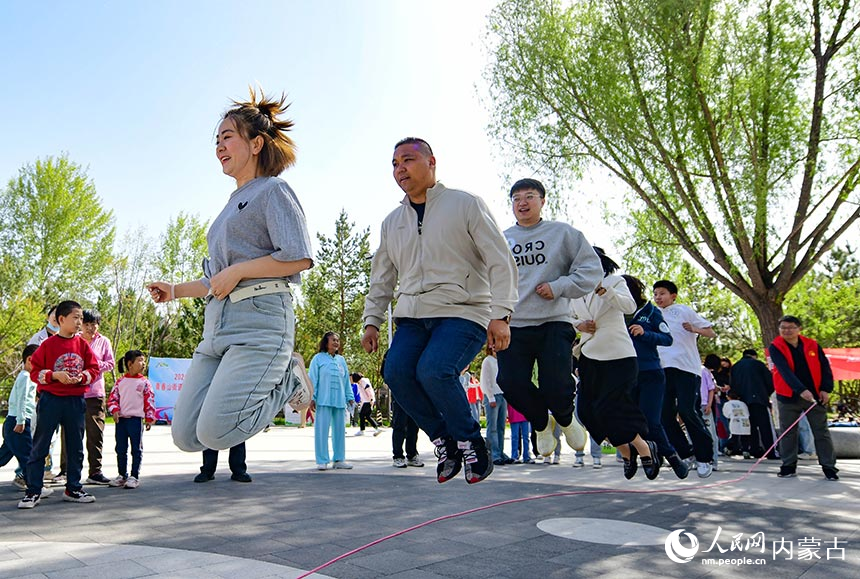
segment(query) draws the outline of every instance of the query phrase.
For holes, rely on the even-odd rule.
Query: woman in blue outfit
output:
[[[312,358],[308,373],[314,388],[311,410],[316,410],[315,429],[315,455],[318,470],[337,469],[351,469],[352,465],[345,461],[345,411],[348,401],[354,400],[346,362],[340,353],[340,338],[335,332],[327,332],[322,338],[319,345],[319,353]],[[329,450],[329,434],[331,430],[333,463],[330,459]]]
[[[632,398],[638,402],[640,409],[648,422],[649,438],[657,444],[659,454],[666,458],[677,477],[683,479],[688,476],[688,467],[680,458],[668,438],[662,425],[661,416],[665,386],[665,377],[657,351],[657,346],[668,346],[672,344],[673,338],[660,310],[644,297],[645,285],[641,280],[629,275],[622,275],[636,304],[636,312],[627,318],[627,326],[637,355],[638,367],[637,383],[632,392]]]
[[[238,102],[223,115],[215,138],[215,152],[223,172],[235,180],[235,190],[207,233],[209,258],[204,261],[203,278],[176,284],[160,281],[147,285],[153,300],[159,304],[181,297],[206,298],[203,339],[197,347],[175,407],[172,428],[174,443],[183,451],[224,450],[236,446],[264,429],[289,398],[291,382],[285,379],[294,343],[295,321],[290,284],[300,283],[299,272],[312,267],[312,253],[304,213],[295,193],[278,175],[295,162],[295,146],[286,133],[294,123],[280,117],[286,108],[284,97],[272,100],[252,90],[249,102]]]

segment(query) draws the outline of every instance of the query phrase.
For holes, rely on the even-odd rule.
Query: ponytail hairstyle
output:
[[[619,265],[606,255],[603,249],[597,246],[592,246],[595,252],[599,258],[601,262],[602,268],[604,272],[604,277],[609,275],[613,273],[619,269]]]
[[[286,133],[295,125],[290,119],[278,119],[289,106],[283,93],[278,100],[268,98],[260,88],[259,96],[253,87],[249,87],[249,102],[233,101],[234,106],[224,113],[222,120],[232,119],[242,137],[249,141],[259,136],[263,138],[263,145],[258,156],[258,173],[267,176],[277,176],[295,163],[296,157],[295,153],[296,147],[294,142]]]
[[[120,372],[124,374],[129,364],[139,357],[145,357],[144,353],[139,350],[128,350],[124,355],[119,361],[119,366]]]
[[[637,309],[643,307],[647,301],[645,297],[645,285],[641,280],[633,276],[624,273],[621,277],[625,280],[627,286],[636,304]]]

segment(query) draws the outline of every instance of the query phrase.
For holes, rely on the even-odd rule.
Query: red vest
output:
[[[819,344],[814,340],[800,335],[798,338],[802,347],[803,353],[812,377],[816,393],[820,391],[822,373],[821,372],[821,364],[819,356]],[[773,377],[774,387],[776,394],[788,397],[792,397],[794,392],[778,371],[772,364],[771,370]],[[785,358],[789,367],[793,371],[795,370],[793,357],[788,343],[780,335],[771,343]]]

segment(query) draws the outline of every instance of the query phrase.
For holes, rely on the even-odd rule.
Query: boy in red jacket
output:
[[[60,331],[43,342],[31,358],[32,369],[30,378],[36,383],[39,400],[36,411],[37,423],[26,471],[27,488],[25,496],[18,504],[18,508],[27,509],[35,507],[41,499],[52,494],[53,489],[43,487],[44,462],[49,450],[51,438],[58,425],[63,425],[68,462],[67,480],[63,500],[68,502],[89,503],[96,501],[94,497],[83,490],[80,480],[83,461],[83,441],[85,410],[84,394],[87,386],[97,378],[100,372],[97,358],[87,342],[77,334],[82,330],[83,311],[81,305],[71,300],[60,303],[55,309]]]

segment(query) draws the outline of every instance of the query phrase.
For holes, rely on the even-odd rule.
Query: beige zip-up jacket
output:
[[[397,301],[393,318],[428,318],[455,317],[471,320],[486,328],[492,319],[501,319],[511,314],[517,301],[517,268],[504,236],[481,198],[463,191],[447,188],[439,181],[435,186],[428,189],[424,216],[420,232],[416,212],[405,195],[400,206],[387,216],[382,225],[380,245],[373,258],[371,269],[371,281],[363,315],[364,325],[381,326],[389,303],[396,297]]]

